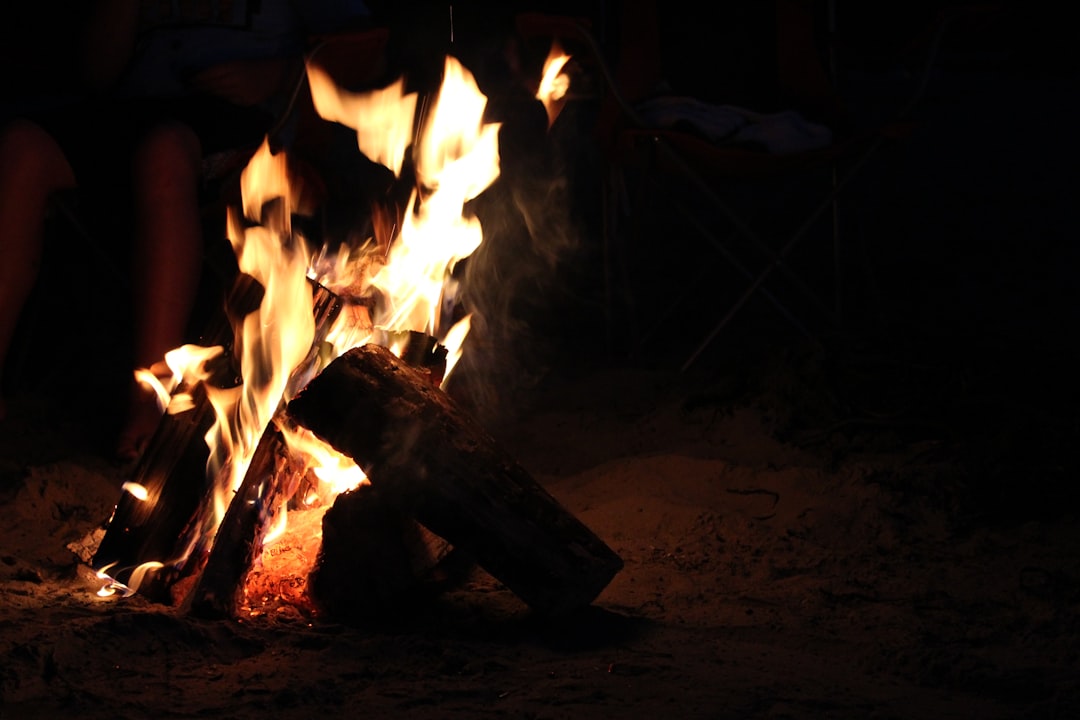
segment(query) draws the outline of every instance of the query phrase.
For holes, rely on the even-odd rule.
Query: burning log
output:
[[[203,384],[193,385],[183,381],[172,394],[189,394],[193,405],[185,411],[164,414],[134,470],[132,480],[118,502],[107,530],[91,562],[93,569],[106,572],[116,581],[134,586],[140,584],[135,572],[146,563],[155,563],[176,558],[179,539],[197,512],[209,489],[206,468],[209,452],[204,436],[214,421],[214,412]],[[263,288],[249,276],[240,274],[226,302],[226,311],[211,324],[204,335],[204,345],[220,345],[226,348],[209,382],[221,386],[233,385],[236,373],[229,350],[233,342],[230,316],[245,314],[261,301]],[[166,583],[154,582],[143,587],[144,594],[160,601],[168,599],[162,594]],[[172,580],[178,569],[166,567],[155,570],[159,581],[167,574]]]
[[[320,612],[339,621],[352,622],[399,616],[426,596],[425,591],[435,594],[442,579],[440,565],[453,551],[450,545],[427,530],[399,508],[385,499],[381,488],[365,484],[338,496],[323,518],[322,545],[309,581],[309,596]]]
[[[164,415],[141,460],[133,482],[126,484],[104,536],[91,562],[91,567],[106,573],[117,582],[133,587],[140,587],[140,567],[147,563],[157,571],[172,572],[170,568],[158,568],[157,563],[175,558],[178,538],[197,511],[207,491],[205,479],[208,450],[203,438],[213,422],[214,414],[203,388],[200,384],[192,389],[180,388],[193,396],[194,407],[185,413]],[[159,601],[168,599],[146,584],[141,588],[147,596]]]
[[[214,540],[213,548],[193,590],[185,597],[193,615],[210,618],[231,617],[235,610],[238,591],[245,575],[262,547],[262,538],[297,488],[305,470],[302,463],[293,458],[275,419],[264,431],[241,486],[230,503]]]
[[[351,612],[361,607],[386,609],[393,599],[397,599],[445,554],[429,537],[426,542],[418,542],[424,531],[405,518],[391,519],[396,515],[390,507],[372,500],[378,494],[364,491],[335,502],[324,521],[324,531],[331,534],[328,552],[321,552],[315,575],[353,578],[355,589],[348,602],[343,602],[341,592],[325,583],[312,595],[307,595],[307,600],[330,614],[339,614],[351,603]],[[215,537],[212,550],[194,589],[186,596],[189,613],[206,618],[222,618],[235,616],[247,575],[256,566],[267,530],[273,526],[304,480],[307,467],[288,447],[281,428],[296,429],[281,407],[260,440],[240,488],[233,497]],[[408,333],[403,352],[425,372],[441,377],[446,353],[430,337],[420,333]],[[340,308],[333,295],[321,287],[316,302],[317,335],[323,335]],[[344,518],[363,518],[358,527],[351,527]],[[313,354],[300,368],[307,368],[315,359]],[[374,516],[385,512],[386,517],[374,522]],[[395,559],[405,558],[400,567],[395,567]],[[315,353],[320,343],[316,341],[311,350]],[[295,578],[295,582],[307,582],[306,578]]]
[[[188,560],[189,549],[200,542],[201,509],[208,506],[214,488],[206,470],[209,452],[205,437],[216,416],[202,383],[191,385],[183,382],[173,394],[190,393],[193,407],[183,412],[164,414],[137,467],[130,488],[145,488],[145,498],[126,491],[122,496],[90,566],[107,574],[116,581],[137,588],[140,594],[159,602],[175,603],[172,587],[198,570],[200,562]],[[264,290],[252,277],[240,274],[227,302],[223,320],[214,324],[204,337],[227,348],[219,367],[209,382],[223,387],[237,375],[230,350],[233,341],[231,317],[241,317],[259,305]],[[242,570],[228,569],[234,565],[247,569],[242,557],[236,557],[235,546],[248,536],[257,547],[265,516],[255,522],[244,514],[249,508],[231,502],[230,514],[237,517],[224,530],[226,538],[234,534],[233,544],[223,543],[219,558],[211,568],[212,576],[242,576]],[[312,283],[316,334],[307,358],[298,369],[297,374],[310,369],[341,306],[337,296],[322,286]],[[280,464],[287,454],[280,434],[272,423],[266,430],[250,466],[261,480],[260,470]],[[284,472],[268,492],[279,494],[280,484],[290,477]],[[219,578],[217,588],[225,588],[227,581]],[[239,494],[250,495],[251,488],[244,487]],[[265,501],[256,507],[266,509]]]
[[[622,567],[622,561],[611,549],[540,486],[476,421],[457,408],[450,397],[432,385],[427,375],[406,365],[383,347],[371,344],[350,350],[332,362],[287,405],[288,416],[358,463],[385,501],[471,557],[534,610],[546,615],[559,615],[590,604]]]
[[[281,407],[264,430],[240,487],[232,499],[215,537],[212,549],[193,592],[187,596],[190,611],[197,615],[208,617],[228,617],[234,614],[238,593],[244,578],[260,550],[266,531],[294,494],[306,470],[303,463],[292,457],[279,425],[288,421]],[[293,378],[301,377],[310,372],[317,360],[323,342],[342,305],[335,294],[320,285],[313,285],[314,298],[315,336],[307,357],[294,371]]]

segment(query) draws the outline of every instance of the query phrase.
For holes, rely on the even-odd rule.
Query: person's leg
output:
[[[3,375],[4,365],[21,312],[36,280],[41,260],[46,204],[54,191],[76,187],[75,175],[59,145],[43,128],[27,120],[15,120],[0,130],[0,379]],[[6,409],[0,397],[0,418],[4,417]]]
[[[134,203],[133,278],[133,359],[137,368],[148,368],[163,360],[165,353],[184,343],[200,280],[203,246],[199,199],[201,146],[194,132],[185,125],[174,123],[160,126],[150,131],[135,150],[133,162]],[[128,418],[118,440],[117,452],[121,460],[132,460],[138,457],[157,424],[160,412],[152,395],[137,386],[133,389]]]

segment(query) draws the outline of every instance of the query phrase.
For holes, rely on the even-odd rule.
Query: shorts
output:
[[[204,157],[226,150],[259,146],[275,120],[266,110],[256,107],[240,107],[213,96],[187,96],[180,98],[93,99],[27,116],[48,131],[60,145],[75,173],[83,217],[102,231],[102,236],[130,235],[132,188],[131,165],[134,152],[147,132],[163,123],[182,122],[190,126],[200,140]]]

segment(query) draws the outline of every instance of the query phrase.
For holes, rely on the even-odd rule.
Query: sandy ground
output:
[[[58,423],[47,408],[26,409],[4,425],[3,522],[0,531],[0,691],[4,718],[297,717],[654,717],[1071,717],[1080,707],[1076,643],[1080,579],[1080,529],[1050,485],[1028,489],[1002,477],[1000,493],[1045,493],[1039,502],[988,496],[993,486],[980,475],[1017,448],[990,447],[930,428],[851,415],[827,417],[831,405],[807,394],[824,390],[824,368],[814,355],[784,354],[784,359],[731,381],[621,367],[550,376],[534,388],[516,418],[495,435],[561,503],[619,553],[626,565],[587,611],[555,622],[535,617],[519,599],[481,570],[405,619],[362,627],[298,620],[205,621],[135,598],[99,600],[96,580],[70,548],[107,521],[123,474],[80,441],[79,423]],[[1028,455],[1027,468],[1052,457]]]

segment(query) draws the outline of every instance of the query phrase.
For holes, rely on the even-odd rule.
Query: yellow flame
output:
[[[125,586],[133,593],[137,591],[150,572],[164,567],[163,563],[154,561],[143,563],[136,567]]]
[[[120,583],[107,573],[118,563],[111,563],[99,569],[96,573],[97,579],[105,581],[105,585],[97,591],[97,595],[102,598],[114,596],[118,594],[122,597],[128,597],[136,593],[148,574],[152,571],[164,567],[161,562],[151,561],[139,565],[132,572],[127,583]]]
[[[405,81],[401,79],[383,89],[361,93],[352,93],[338,88],[333,79],[318,65],[307,62],[307,77],[316,112],[324,119],[341,124],[356,131],[359,149],[366,157],[392,170],[396,176],[400,176],[406,149],[412,140],[414,116],[418,97],[416,93],[404,93]]]
[[[207,366],[209,362],[221,355],[224,350],[221,346],[204,347],[191,344],[187,344],[174,349],[165,354],[165,363],[172,373],[172,379],[174,386],[181,378],[190,377],[205,378],[208,374]]]
[[[482,229],[476,217],[465,217],[465,205],[492,184],[499,174],[498,124],[483,121],[487,101],[470,72],[453,57],[446,57],[441,89],[414,147],[416,171],[422,188],[415,189],[403,213],[403,221],[385,257],[375,255],[374,246],[343,263],[340,255],[334,263],[320,256],[311,274],[328,287],[356,287],[361,295],[375,289],[382,303],[372,311],[365,307],[348,307],[329,337],[337,354],[372,340],[374,328],[391,333],[410,331],[428,333],[441,342],[448,329],[440,327],[441,302],[447,280],[457,262],[473,253],[483,239]],[[405,150],[413,136],[417,99],[415,93],[405,94],[403,81],[366,93],[354,93],[338,88],[331,77],[316,64],[308,63],[307,72],[315,109],[323,118],[355,129],[359,148],[369,159],[381,163],[399,175]]]
[[[168,405],[170,401],[170,394],[173,388],[172,386],[167,387],[157,375],[149,369],[140,368],[135,370],[135,378],[140,384],[154,392],[156,397],[158,408],[164,410]]]
[[[541,81],[536,96],[544,106],[547,113],[549,126],[553,123],[565,105],[566,95],[569,89],[570,81],[569,77],[562,71],[570,57],[555,43],[552,47],[545,62]]]
[[[123,484],[121,489],[131,494],[132,496],[141,501],[146,501],[148,496],[148,491],[146,487],[138,483],[128,481]]]
[[[482,241],[482,229],[477,218],[464,216],[465,204],[494,182],[499,172],[498,137],[499,124],[483,122],[486,99],[479,90],[471,74],[453,58],[446,59],[442,89],[417,147],[417,172],[423,186],[431,191],[421,200],[415,191],[406,210],[400,237],[392,247],[388,260],[371,279],[372,286],[379,288],[388,300],[385,315],[376,320],[377,325],[390,331],[416,331],[428,333],[440,339],[443,329],[438,326],[443,288],[457,261],[470,255]]]
[[[96,577],[100,580],[105,581],[105,585],[100,588],[97,592],[98,596],[103,598],[115,595],[119,584],[114,582],[108,573],[117,563],[110,563],[96,571]]]
[[[254,221],[261,221],[264,205],[273,200],[281,200],[283,209],[294,210],[296,206],[288,177],[287,159],[284,153],[273,154],[270,150],[268,140],[264,139],[262,144],[243,171],[240,178],[244,216]],[[284,230],[288,232],[291,222],[290,212],[283,212],[280,217],[284,222]],[[230,238],[234,243],[243,238],[243,233],[235,233]]]
[[[272,543],[284,534],[287,526],[287,510],[288,500],[283,500],[275,519],[273,526],[267,529],[263,539],[264,546]]]
[[[219,421],[212,430],[211,449],[226,456],[217,458],[221,468],[228,468],[228,477],[218,484],[220,520],[233,492],[239,487],[263,432],[281,403],[290,399],[286,393],[289,377],[308,353],[314,338],[313,295],[307,276],[309,258],[303,243],[292,235],[291,216],[299,205],[290,191],[287,162],[284,153],[273,154],[265,140],[241,176],[245,214],[249,220],[267,224],[247,226],[232,209],[228,214],[229,238],[236,252],[239,268],[261,284],[265,294],[259,307],[240,321],[237,340],[241,376],[244,380],[239,392],[208,392]],[[263,217],[264,206],[271,201],[281,201],[279,212]]]
[[[464,341],[471,327],[471,316],[466,316],[459,321],[450,329],[442,343],[447,350],[446,369],[442,385],[445,385],[449,376],[463,354],[463,349]]]
[[[317,502],[328,503],[340,493],[351,490],[368,481],[366,475],[355,463],[352,459],[342,455],[308,430],[301,428],[284,432],[291,451],[309,459],[307,465],[320,483],[316,496],[304,498],[305,505],[311,505]]]
[[[189,344],[173,349],[166,353],[163,361],[156,363],[149,368],[140,368],[135,371],[136,380],[155,393],[159,409],[175,414],[191,409],[194,403],[189,393],[174,393],[182,379],[200,380],[205,379],[208,373],[206,369],[207,364],[222,353],[223,348],[219,346],[203,347]]]

